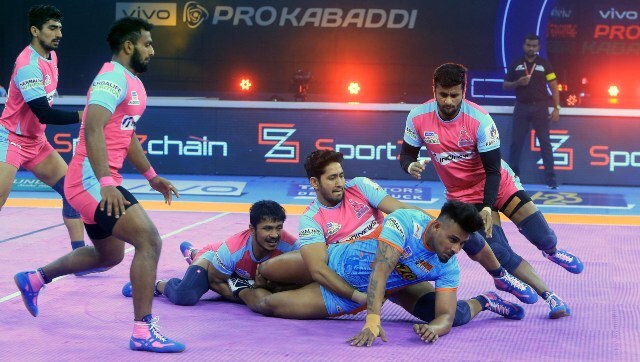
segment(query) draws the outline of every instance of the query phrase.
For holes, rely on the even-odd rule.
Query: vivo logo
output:
[[[630,20],[638,20],[638,12],[636,11],[627,10],[619,11],[614,8],[605,11],[601,10],[599,12],[600,16],[604,19],[621,20],[625,19]]]
[[[130,3],[118,2],[116,5],[116,19],[130,16],[146,20],[156,26],[176,26],[177,12],[177,7],[176,3]]]

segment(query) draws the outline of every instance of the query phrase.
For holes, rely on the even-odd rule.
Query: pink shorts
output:
[[[94,217],[98,205],[102,198],[100,192],[100,186],[97,178],[88,176],[93,174],[90,164],[88,159],[79,159],[74,157],[69,165],[65,180],[64,191],[70,205],[80,213],[83,222],[87,224],[96,224]]]
[[[2,126],[0,126],[0,161],[14,166],[19,169],[22,167],[27,170],[31,170],[51,154],[54,150],[48,141],[45,136],[35,139],[21,136],[11,132]]]

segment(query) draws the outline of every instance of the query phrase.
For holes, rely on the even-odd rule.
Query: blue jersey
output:
[[[459,267],[455,255],[446,262],[442,263],[435,252],[428,249],[422,239],[423,234],[428,225],[432,220],[429,216],[421,211],[412,209],[399,209],[388,215],[384,220],[382,225],[374,234],[351,243],[339,244],[334,245],[329,248],[329,266],[339,275],[355,288],[366,293],[378,242],[384,242],[401,252],[397,265],[388,278],[386,289],[393,290],[424,281],[435,281],[435,289],[457,288],[459,284]]]

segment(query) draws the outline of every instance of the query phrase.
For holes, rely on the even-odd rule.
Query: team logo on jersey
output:
[[[139,115],[132,116],[126,115],[124,115],[121,121],[121,130],[131,130],[135,131],[137,122],[140,117]]]
[[[133,90],[135,91],[131,91],[131,98],[129,102],[128,101],[128,105],[139,105],[140,103],[138,96],[137,91]]]
[[[250,279],[251,278],[250,273],[242,269],[236,268],[235,271],[236,274],[242,278],[246,279]]]
[[[307,228],[299,231],[299,238],[303,238],[313,236],[322,236],[322,232],[320,230],[313,228]]]
[[[420,239],[422,235],[422,232],[423,228],[419,224],[414,222],[413,227],[413,234],[412,234],[415,239]]]
[[[384,227],[386,227],[396,232],[401,236],[403,240],[405,239],[405,235],[404,231],[402,227],[397,219],[393,217],[389,217],[385,222]]]
[[[424,132],[424,143],[427,144],[440,144],[439,137],[437,136],[439,135],[434,132]]]
[[[460,131],[460,134],[458,142],[458,146],[462,147],[474,145],[474,141],[470,136],[467,130],[463,127]]]
[[[348,199],[350,204],[354,210],[357,218],[359,219],[369,211],[370,211],[370,207],[362,203],[360,203],[352,199]]]
[[[408,246],[406,246],[403,250],[402,256],[400,257],[405,259],[411,257],[413,253],[411,248]]]
[[[51,78],[49,74],[46,74],[43,81],[43,86],[45,87],[51,84]]]
[[[412,139],[417,141],[418,140],[418,136],[417,135],[410,127],[406,127],[405,130],[405,135]]]
[[[327,230],[327,237],[332,235],[336,233],[340,230],[341,226],[340,224],[334,222],[330,222],[326,224]]]
[[[30,78],[18,83],[19,88],[23,91],[43,86],[43,83],[41,79],[35,78]]]
[[[381,190],[382,188],[374,181],[368,178],[363,178],[363,182],[368,185],[372,187],[377,191]]]
[[[424,260],[418,260],[415,264],[418,268],[427,273],[429,273],[433,268],[433,266],[431,264]]]
[[[484,129],[486,139],[485,146],[486,147],[488,147],[497,144],[499,141],[499,134],[495,124],[491,124]]]

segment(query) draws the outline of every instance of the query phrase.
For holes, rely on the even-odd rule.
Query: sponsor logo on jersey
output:
[[[397,219],[393,217],[389,217],[385,222],[384,227],[386,227],[397,232],[402,238],[403,239],[405,239],[405,235],[404,231],[402,227]]]
[[[131,98],[129,102],[128,101],[128,105],[139,105],[140,103],[138,96],[137,91],[133,90],[135,91],[131,91]]]
[[[307,228],[299,231],[299,238],[303,238],[313,236],[322,236],[322,232],[320,230],[313,228]]]
[[[440,144],[439,138],[437,133],[433,132],[424,132],[424,143],[427,144]]]
[[[41,79],[35,78],[31,78],[25,80],[18,83],[19,88],[23,91],[39,87],[43,87],[43,83]]]
[[[326,224],[327,230],[327,237],[332,235],[336,233],[340,230],[341,226],[340,224],[334,222],[330,222]]]
[[[93,81],[91,89],[91,93],[96,92],[105,92],[111,95],[117,99],[122,95],[123,89],[117,84],[113,82],[106,80]]]
[[[433,268],[433,266],[429,263],[426,261],[421,259],[421,260],[416,261],[415,265],[420,269],[426,273],[429,273]]]

